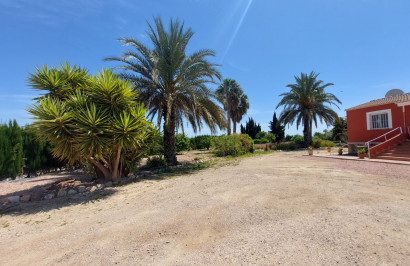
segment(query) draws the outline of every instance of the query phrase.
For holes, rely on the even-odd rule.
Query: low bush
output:
[[[203,149],[207,149],[208,151],[211,146],[212,141],[212,137],[208,135],[200,135],[202,136],[197,136],[190,139],[190,141],[191,149],[196,150]]]
[[[254,148],[254,142],[250,136],[246,134],[241,134],[240,136],[239,134],[241,144],[241,148],[243,153],[249,153],[247,152],[253,153],[255,149]]]
[[[164,150],[164,140],[163,136],[159,135],[157,135],[153,140],[151,145],[149,146],[147,150],[147,154],[148,156],[155,155],[159,155],[163,154]]]
[[[316,148],[325,147],[333,147],[337,145],[332,142],[333,141],[325,140],[321,139],[317,137],[313,137],[312,142],[312,147]]]
[[[271,133],[268,133],[266,136],[267,140],[268,138],[269,143],[274,143],[276,140],[277,139],[275,134]]]
[[[268,133],[264,131],[261,131],[257,133],[255,137],[255,139],[259,139],[266,138],[266,137]]]
[[[276,145],[276,146],[271,149],[278,150],[295,150],[301,147],[296,144],[297,143],[291,142],[283,142]]]
[[[212,141],[212,146],[216,155],[219,156],[238,156],[250,152],[254,152],[254,145],[253,140],[246,134],[237,135],[239,134],[232,134],[234,135],[214,137]]]
[[[271,142],[266,138],[262,138],[260,139],[256,139],[254,140],[254,144],[263,144]]]
[[[152,169],[163,168],[167,168],[168,166],[166,160],[162,157],[164,156],[154,156],[149,158],[148,159],[146,165],[147,168]]]
[[[303,147],[304,145],[304,137],[300,135],[294,135],[293,137],[292,135],[291,141],[295,143],[298,146]]]
[[[178,134],[175,136],[176,150],[178,152],[184,151],[186,150],[190,150],[191,146],[190,145],[190,139],[183,134]]]

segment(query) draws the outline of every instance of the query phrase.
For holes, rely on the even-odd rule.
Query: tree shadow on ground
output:
[[[81,181],[82,185],[90,187],[98,184],[98,182],[94,182],[93,177],[84,173],[70,172],[59,173],[57,176],[41,177],[41,180],[26,180],[22,182],[40,183],[39,185],[27,187],[27,189],[15,190],[0,196],[0,200],[5,200],[12,196],[21,196],[36,193],[41,194],[40,198],[32,201],[13,204],[0,204],[0,214],[7,215],[23,215],[39,213],[74,205],[83,204],[109,198],[118,192],[117,187],[125,186],[130,184],[148,180],[154,180],[158,181],[167,179],[178,176],[190,174],[209,167],[212,163],[209,161],[196,160],[195,162],[185,162],[173,167],[153,169],[142,168],[127,178],[122,178],[119,184],[112,187],[107,187],[93,191],[88,191],[60,197],[55,197],[57,192],[49,190],[56,182],[73,179]],[[54,198],[47,200],[42,198],[49,193],[54,193]]]
[[[66,171],[30,178],[17,180],[10,182],[4,182],[0,183],[0,190],[3,194],[0,197],[0,214],[13,214],[15,215],[33,213],[55,209],[74,204],[77,204],[93,200],[97,197],[107,196],[116,192],[107,190],[103,193],[100,191],[80,193],[60,197],[56,197],[58,192],[55,185],[68,180],[77,182],[79,185],[89,189],[89,188],[98,183],[94,181],[94,176],[81,171]],[[12,203],[8,202],[10,197],[20,197],[20,203]],[[53,198],[45,201],[44,197],[49,194],[53,194]],[[30,202],[22,202],[23,197],[30,196]],[[68,191],[71,187],[64,188]]]

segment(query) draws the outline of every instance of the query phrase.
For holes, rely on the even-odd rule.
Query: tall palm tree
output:
[[[227,131],[228,135],[232,134],[231,133],[231,121],[233,122],[234,132],[236,134],[236,122],[239,122],[242,118],[242,117],[246,112],[249,107],[249,104],[247,100],[247,96],[243,92],[242,88],[240,86],[235,80],[231,79],[224,79],[222,83],[221,83],[216,91],[217,98],[222,104],[226,113]]]
[[[204,123],[209,126],[212,132],[216,132],[217,127],[224,128],[223,110],[214,102],[214,93],[207,87],[207,83],[215,83],[215,79],[220,79],[220,73],[215,69],[217,65],[209,62],[206,58],[215,55],[214,51],[203,49],[187,55],[186,48],[193,34],[191,29],[185,29],[183,23],[171,19],[168,30],[165,29],[161,19],[158,17],[154,19],[155,26],[148,23],[149,30],[147,33],[153,45],[152,50],[133,38],[121,38],[120,42],[135,49],[124,53],[121,57],[115,57],[104,59],[108,61],[117,61],[124,64],[116,69],[126,70],[119,75],[133,84],[138,93],[138,97],[145,103],[151,118],[157,116],[159,126],[163,118],[164,142],[164,155],[169,165],[177,164],[175,144],[175,132],[184,119],[192,125],[194,132],[202,129]]]
[[[333,124],[338,117],[337,113],[330,107],[324,104],[334,105],[339,108],[337,104],[341,104],[341,102],[334,94],[325,92],[326,87],[334,85],[333,83],[325,83],[321,80],[316,80],[319,74],[312,71],[309,75],[305,73],[301,73],[301,77],[295,76],[296,83],[286,85],[291,89],[290,92],[279,94],[283,97],[276,107],[283,106],[285,107],[281,113],[279,121],[285,125],[291,125],[296,122],[297,129],[301,123],[304,128],[303,132],[304,136],[304,141],[306,146],[310,145],[312,138],[312,127],[313,121],[317,128],[317,121],[324,122],[329,126]]]
[[[249,103],[248,98],[246,94],[242,94],[240,97],[239,104],[237,108],[233,110],[232,111],[232,119],[231,117],[233,124],[233,133],[236,133],[236,129],[237,123],[239,123],[242,119],[243,115],[245,115],[246,114],[248,109],[249,109]]]

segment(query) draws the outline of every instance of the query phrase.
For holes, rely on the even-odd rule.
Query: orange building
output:
[[[375,100],[347,109],[347,126],[349,153],[354,153],[358,146],[368,147],[370,156],[376,157],[390,148],[405,141],[409,138],[410,128],[410,93],[404,93],[400,90],[395,89],[388,92],[384,98]]]

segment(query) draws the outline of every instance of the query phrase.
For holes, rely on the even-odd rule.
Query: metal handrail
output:
[[[384,136],[385,138],[384,142],[387,141],[387,135],[393,132],[398,129],[400,129],[400,134],[404,133],[403,132],[403,131],[402,127],[398,127],[388,132],[365,143],[366,146],[367,144],[369,159],[371,158],[370,151],[370,143]]]

